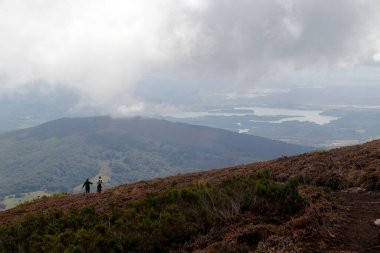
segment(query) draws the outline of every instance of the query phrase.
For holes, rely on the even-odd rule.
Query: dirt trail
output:
[[[380,217],[380,194],[370,193],[337,193],[336,196],[339,204],[341,205],[339,215],[339,222],[335,225],[334,230],[335,238],[332,242],[331,250],[339,252],[380,252],[380,244],[379,235],[380,229],[374,225],[374,221]]]

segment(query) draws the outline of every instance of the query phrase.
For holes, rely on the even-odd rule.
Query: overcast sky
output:
[[[0,0],[0,93],[4,96],[36,88],[48,93],[57,89],[67,89],[78,95],[80,100],[78,106],[99,108],[103,112],[115,114],[141,113],[146,110],[144,98],[137,96],[135,91],[148,80],[170,80],[178,85],[177,89],[186,91],[193,86],[206,91],[219,88],[243,91],[252,87],[281,86],[281,80],[288,80],[286,85],[296,85],[297,80],[313,80],[318,76],[328,84],[328,78],[335,75],[340,77],[335,85],[350,84],[349,73],[357,73],[354,84],[360,85],[370,76],[374,75],[374,83],[380,82],[378,75],[380,64],[380,1],[376,0],[114,0],[67,0],[63,1],[41,0]]]

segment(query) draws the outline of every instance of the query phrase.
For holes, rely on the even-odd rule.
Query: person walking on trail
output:
[[[82,188],[85,187],[85,191],[86,193],[90,193],[90,184],[91,186],[92,182],[90,182],[88,178],[87,179],[84,183],[82,187]]]
[[[97,183],[97,192],[100,193],[101,193],[102,189],[102,185],[103,183],[101,178],[100,175]]]

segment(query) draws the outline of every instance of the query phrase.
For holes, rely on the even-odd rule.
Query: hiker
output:
[[[102,189],[102,185],[103,183],[101,178],[100,175],[97,183],[97,192],[100,193],[101,193]]]
[[[82,188],[85,187],[85,191],[86,193],[90,193],[90,184],[92,184],[92,182],[90,182],[88,178],[87,179],[84,183],[82,187]]]

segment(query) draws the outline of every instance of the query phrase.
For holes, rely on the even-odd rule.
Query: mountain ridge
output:
[[[269,159],[283,155],[287,155],[309,151],[311,148],[299,146],[248,135],[244,135],[208,127],[196,126],[162,120],[137,117],[133,118],[112,118],[108,116],[100,117],[76,118],[65,118],[45,123],[39,126],[0,135],[0,172],[2,176],[0,180],[0,198],[10,195],[43,190],[49,192],[70,192],[87,178],[102,176],[110,178],[109,184],[114,185],[174,174],[213,168],[229,166],[235,164]]]

